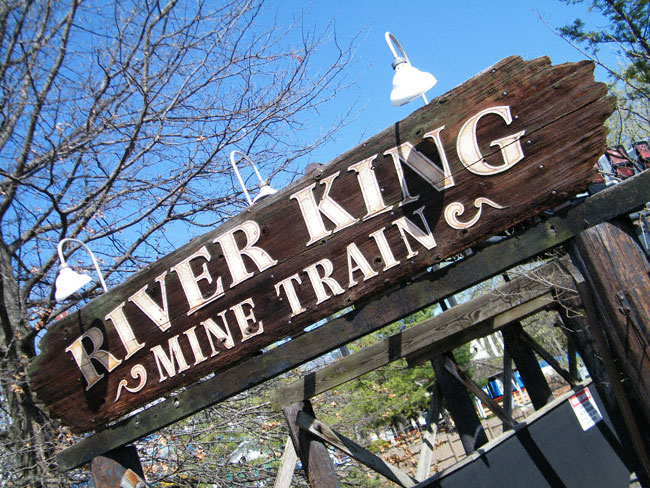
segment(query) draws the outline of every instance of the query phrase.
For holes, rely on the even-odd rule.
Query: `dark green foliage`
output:
[[[647,86],[650,82],[650,45],[648,41],[650,14],[650,0],[590,0],[590,11],[600,14],[610,22],[607,26],[591,28],[581,19],[576,19],[572,24],[562,27],[559,31],[564,37],[585,47],[596,59],[601,49],[605,47],[612,49],[628,63],[621,72],[612,71],[612,75],[638,85],[638,89],[647,94]],[[563,0],[568,4],[584,3],[584,0]]]
[[[611,93],[617,98],[618,108],[607,124],[610,130],[609,144],[626,144],[647,138],[650,124],[650,43],[648,39],[650,32],[650,0],[562,0],[568,4],[584,4],[589,6],[589,15],[559,29],[559,34],[582,51],[608,72],[612,80]],[[606,52],[616,54],[618,66],[604,61]]]

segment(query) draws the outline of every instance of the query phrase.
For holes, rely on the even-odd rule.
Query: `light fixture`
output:
[[[423,98],[425,104],[429,104],[424,92],[431,89],[437,82],[436,78],[430,73],[421,71],[411,65],[409,60],[399,41],[390,32],[386,32],[385,35],[386,42],[390,49],[394,57],[392,64],[395,71],[393,79],[393,88],[390,97],[391,102],[393,106],[401,106],[413,100],[419,96]],[[398,54],[393,43],[399,48],[400,56]]]
[[[59,242],[57,247],[60,264],[58,275],[55,282],[55,299],[58,301],[63,300],[90,282],[91,278],[86,274],[79,274],[68,266],[63,255],[63,246],[65,242],[75,242],[84,248],[90,256],[98,275],[102,287],[105,293],[107,291],[107,287],[97,262],[91,250],[82,242],[76,239],[70,238],[64,238]]]
[[[262,178],[258,170],[251,159],[247,155],[242,152],[234,149],[230,154],[231,163],[240,184],[248,202],[249,206],[251,206],[258,201],[277,192],[277,191],[270,186],[267,181]],[[260,190],[257,196],[256,196],[251,200],[250,196],[246,188],[243,180],[238,169],[235,157],[238,154],[249,163],[253,169],[259,181]]]

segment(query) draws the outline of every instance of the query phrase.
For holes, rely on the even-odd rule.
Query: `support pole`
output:
[[[520,323],[515,323],[501,330],[505,347],[509,352],[516,365],[534,407],[537,410],[553,400],[554,396],[545,378],[532,348],[523,338],[523,329]]]
[[[435,382],[432,390],[430,406],[427,418],[426,428],[424,433],[417,464],[416,476],[415,477],[418,481],[422,481],[428,478],[429,473],[434,456],[435,442],[438,430],[438,418],[442,409],[442,393],[438,382]]]
[[[94,482],[95,488],[146,488],[143,471],[140,462],[136,448],[133,446],[120,447],[100,456],[93,458],[91,462],[91,470]]]
[[[433,359],[432,362],[437,380],[440,384],[445,403],[450,413],[455,424],[465,452],[469,455],[482,445],[486,444],[488,441],[486,434],[481,424],[469,394],[465,387],[458,381],[446,367],[447,364],[455,362],[452,353],[445,353]]]
[[[503,362],[503,380],[502,380],[504,389],[503,400],[503,409],[506,416],[512,418],[512,385],[513,381],[512,360],[508,347],[504,347]],[[512,428],[508,422],[502,421],[502,427],[504,432]]]
[[[402,487],[414,487],[417,483],[417,481],[396,467],[389,464],[379,457],[332,429],[326,425],[301,411],[297,415],[296,422],[299,427],[310,433],[315,437],[321,439],[350,456],[357,461],[367,466]]]
[[[336,475],[332,461],[327,450],[326,446],[309,432],[298,427],[297,420],[299,412],[303,412],[311,417],[315,417],[311,403],[307,400],[282,409],[288,424],[289,432],[295,450],[301,461],[309,483],[312,488],[340,488]]]
[[[569,374],[578,381],[582,380],[579,373],[577,363],[577,358],[576,356],[577,352],[575,344],[572,335],[567,334],[567,350],[568,360]]]
[[[631,386],[640,408],[640,412],[650,423],[650,265],[646,256],[629,229],[623,222],[615,221],[600,224],[579,234],[569,243],[569,249],[572,260],[582,274],[594,300],[594,305],[612,354],[629,380]]]

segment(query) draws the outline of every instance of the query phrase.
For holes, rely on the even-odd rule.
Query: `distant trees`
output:
[[[71,440],[42,413],[25,380],[25,366],[35,354],[38,333],[77,301],[55,304],[53,286],[58,260],[55,247],[62,238],[75,238],[90,244],[110,284],[184,243],[203,228],[213,227],[241,208],[241,195],[233,188],[227,153],[234,148],[250,153],[268,177],[290,169],[293,161],[331,138],[343,120],[325,121],[318,108],[345,86],[344,70],[352,55],[351,47],[339,44],[331,26],[307,29],[299,19],[281,23],[261,0],[191,1],[8,0],[0,4],[0,451],[4,484],[27,486],[66,484],[66,478],[53,472],[52,449]],[[313,116],[319,116],[320,135],[304,144],[299,134]],[[83,252],[76,252],[69,263],[80,267],[88,263]],[[96,284],[80,297],[87,300],[98,292]],[[72,244],[64,249],[67,257],[77,249]],[[326,58],[320,57],[323,45],[328,47]]]
[[[646,0],[562,0],[568,4],[584,3],[588,5],[591,12],[607,20],[608,24],[594,26],[582,19],[576,19],[572,24],[559,28],[560,35],[580,49],[584,53],[608,71],[613,81],[612,93],[618,98],[618,109],[610,121],[610,140],[612,144],[628,143],[635,140],[646,139],[650,126],[650,2]],[[603,61],[601,54],[605,50],[611,50],[618,56],[619,65],[613,66]]]

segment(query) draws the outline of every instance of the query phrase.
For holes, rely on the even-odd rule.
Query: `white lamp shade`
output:
[[[66,264],[61,266],[55,282],[55,300],[63,300],[83,287],[91,281],[91,277],[85,274],[81,274],[74,271]]]
[[[433,87],[437,82],[436,78],[430,73],[421,71],[407,62],[401,62],[395,68],[395,72],[393,80],[393,89],[390,96],[390,99],[393,106],[400,106],[409,102],[422,95]]]
[[[261,186],[259,194],[254,198],[252,202],[253,204],[262,199],[275,193],[277,193],[277,190],[273,189],[268,183],[264,182],[263,182]]]

